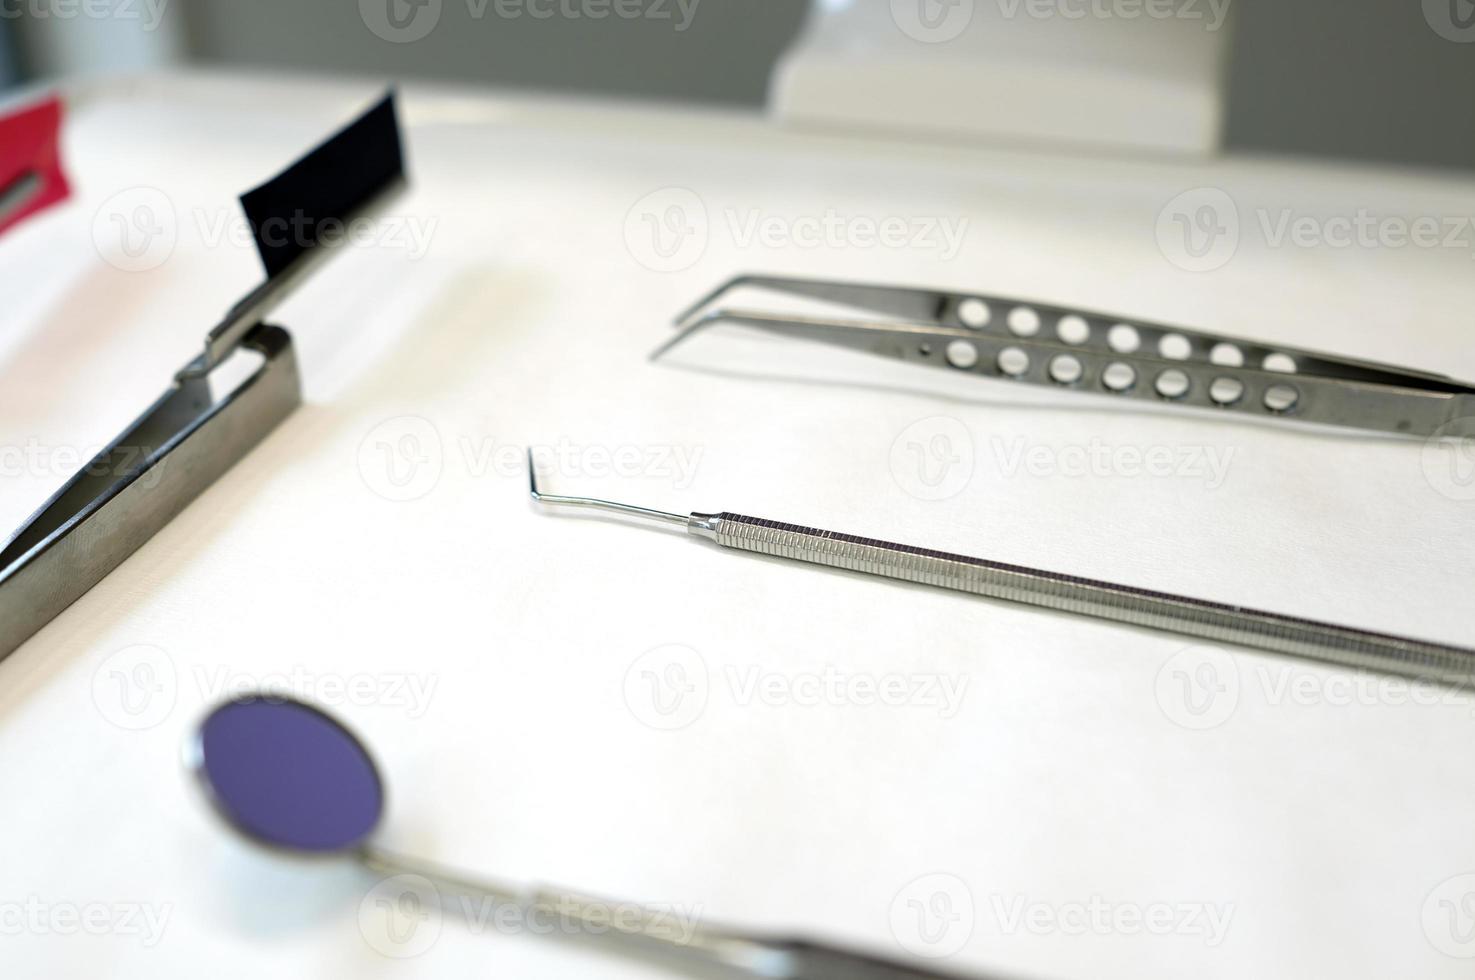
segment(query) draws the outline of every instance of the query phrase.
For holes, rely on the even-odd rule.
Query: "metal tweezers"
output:
[[[1139,319],[985,294],[744,274],[718,287],[676,318],[681,331],[651,356],[657,358],[699,331],[718,323],[730,323],[958,372],[1082,392],[1414,436],[1475,437],[1475,386],[1441,375],[1148,322]],[[799,315],[722,306],[721,299],[744,286],[842,305],[889,318],[885,320]]]
[[[170,387],[144,414],[76,474],[11,537],[0,552],[0,660],[6,657],[135,552],[296,409],[302,397],[293,341],[285,329],[262,322],[338,247],[325,229],[374,214],[405,185],[398,126],[392,94],[284,172],[241,198],[269,278],[234,306],[207,337],[204,352],[177,372]],[[249,377],[218,399],[212,394],[210,375],[238,350],[254,351],[263,361]],[[282,237],[283,228],[311,229],[304,237]]]

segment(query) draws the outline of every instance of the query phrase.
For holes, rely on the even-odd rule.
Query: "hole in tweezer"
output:
[[[260,369],[266,360],[266,356],[259,351],[243,346],[237,346],[217,365],[211,369],[207,377],[213,401],[218,402],[237,390]]]

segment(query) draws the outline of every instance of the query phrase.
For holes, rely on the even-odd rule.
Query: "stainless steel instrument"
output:
[[[725,548],[816,564],[1194,637],[1200,640],[1251,647],[1359,669],[1369,669],[1456,685],[1475,680],[1475,650],[1096,580],[726,512],[679,514],[592,498],[548,494],[539,490],[533,458],[529,451],[530,493],[538,503],[588,508],[666,524]]]
[[[1414,436],[1475,437],[1475,386],[1440,375],[1153,323],[1134,318],[984,294],[744,274],[718,287],[676,318],[681,331],[651,356],[657,358],[699,331],[718,323],[738,324],[782,335],[827,343],[951,371],[1066,390]],[[855,308],[887,319],[801,315],[720,305],[727,294],[740,288],[754,288]]]
[[[764,978],[771,980],[964,980],[964,975],[880,957],[826,942],[757,933],[710,924],[688,926],[689,934],[682,934],[666,916],[644,910],[634,903],[584,896],[562,889],[495,881],[481,876],[473,878],[417,858],[406,858],[368,844],[359,850],[359,858],[368,869],[383,876],[414,875],[430,882],[443,902],[456,898],[494,902],[566,922],[572,932],[622,941],[628,952],[691,971],[693,975]],[[609,911],[612,906],[620,910],[618,925]]]
[[[301,403],[300,380],[292,339],[286,330],[263,321],[324,260],[340,250],[332,230],[375,213],[404,186],[402,155],[393,95],[389,95],[351,124],[281,174],[241,198],[269,278],[236,304],[208,335],[203,353],[177,372],[170,387],[143,415],[68,481],[0,548],[0,661],[122,563],[255,446]],[[263,359],[253,373],[218,398],[212,391],[212,373],[238,350],[252,351]]]
[[[493,922],[525,933],[591,940],[605,950],[648,959],[704,977],[748,977],[775,980],[944,980],[952,974],[827,943],[726,927],[705,921],[698,905],[679,915],[641,903],[594,897],[547,886],[522,884],[454,870],[427,860],[387,851],[372,841],[385,812],[386,787],[373,756],[353,732],[319,707],[275,693],[255,692],[223,703],[206,716],[185,747],[185,763],[213,810],[243,838],[280,854],[307,859],[354,858],[381,879],[375,905],[410,906],[418,921],[430,907],[459,912],[480,929]],[[407,930],[390,930],[390,942],[408,942],[417,928],[412,922]]]

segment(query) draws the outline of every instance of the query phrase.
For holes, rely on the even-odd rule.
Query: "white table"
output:
[[[1475,781],[1463,756],[1475,725],[1475,699],[1286,660],[933,591],[733,555],[615,523],[537,514],[526,500],[521,446],[563,447],[549,486],[683,511],[724,508],[1466,644],[1475,641],[1475,501],[1423,442],[1264,423],[1003,386],[782,341],[719,331],[657,365],[644,360],[686,301],[745,269],[926,284],[1030,296],[1475,377],[1471,248],[1273,243],[1280,215],[1328,217],[1475,215],[1475,186],[1457,178],[1253,159],[1198,165],[877,142],[777,130],[758,117],[410,87],[402,95],[414,190],[394,207],[400,230],[433,228],[423,253],[399,232],[337,258],[274,319],[295,333],[307,404],[158,537],[0,667],[0,972],[9,977],[662,976],[595,950],[430,919],[396,946],[362,872],[265,856],[221,829],[181,771],[179,748],[206,707],[238,687],[281,680],[327,703],[371,742],[392,785],[383,843],[486,872],[672,905],[690,914],[819,934],[885,951],[945,954],[951,968],[1045,977],[1468,977],[1475,859]],[[66,130],[75,201],[0,240],[0,444],[7,452],[0,526],[11,528],[158,394],[219,314],[260,277],[254,253],[231,229],[235,196],[289,162],[375,96],[374,83],[183,74],[79,91]],[[1159,232],[1159,216],[1221,200],[1224,191],[1241,218],[1238,252],[1208,272]],[[866,244],[866,218],[967,222],[958,250]],[[111,217],[159,200],[172,251],[126,256]],[[691,202],[683,226],[707,233],[663,259],[645,223]],[[645,683],[674,664],[699,691],[662,716]],[[950,435],[951,470],[921,472],[909,446]],[[868,682],[906,683],[904,705],[865,703]],[[828,248],[798,242],[832,213],[839,238]],[[951,708],[919,687],[946,682],[963,695]]]

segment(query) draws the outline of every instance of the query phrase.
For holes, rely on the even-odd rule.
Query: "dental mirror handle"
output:
[[[918,966],[880,958],[832,946],[818,944],[804,940],[782,942],[767,941],[763,946],[769,954],[787,961],[787,972],[754,974],[761,976],[777,976],[794,980],[961,980],[961,974],[940,972]]]
[[[804,939],[776,939],[717,928],[687,927],[683,936],[680,926],[633,903],[586,897],[569,891],[543,886],[523,886],[487,879],[472,879],[437,865],[366,846],[357,855],[368,869],[387,876],[416,875],[430,882],[440,896],[457,896],[547,911],[587,928],[586,934],[595,937],[614,937],[635,942],[642,951],[690,964],[721,965],[743,975],[780,980],[961,980],[960,975],[934,971]],[[610,916],[615,907],[622,915]]]

